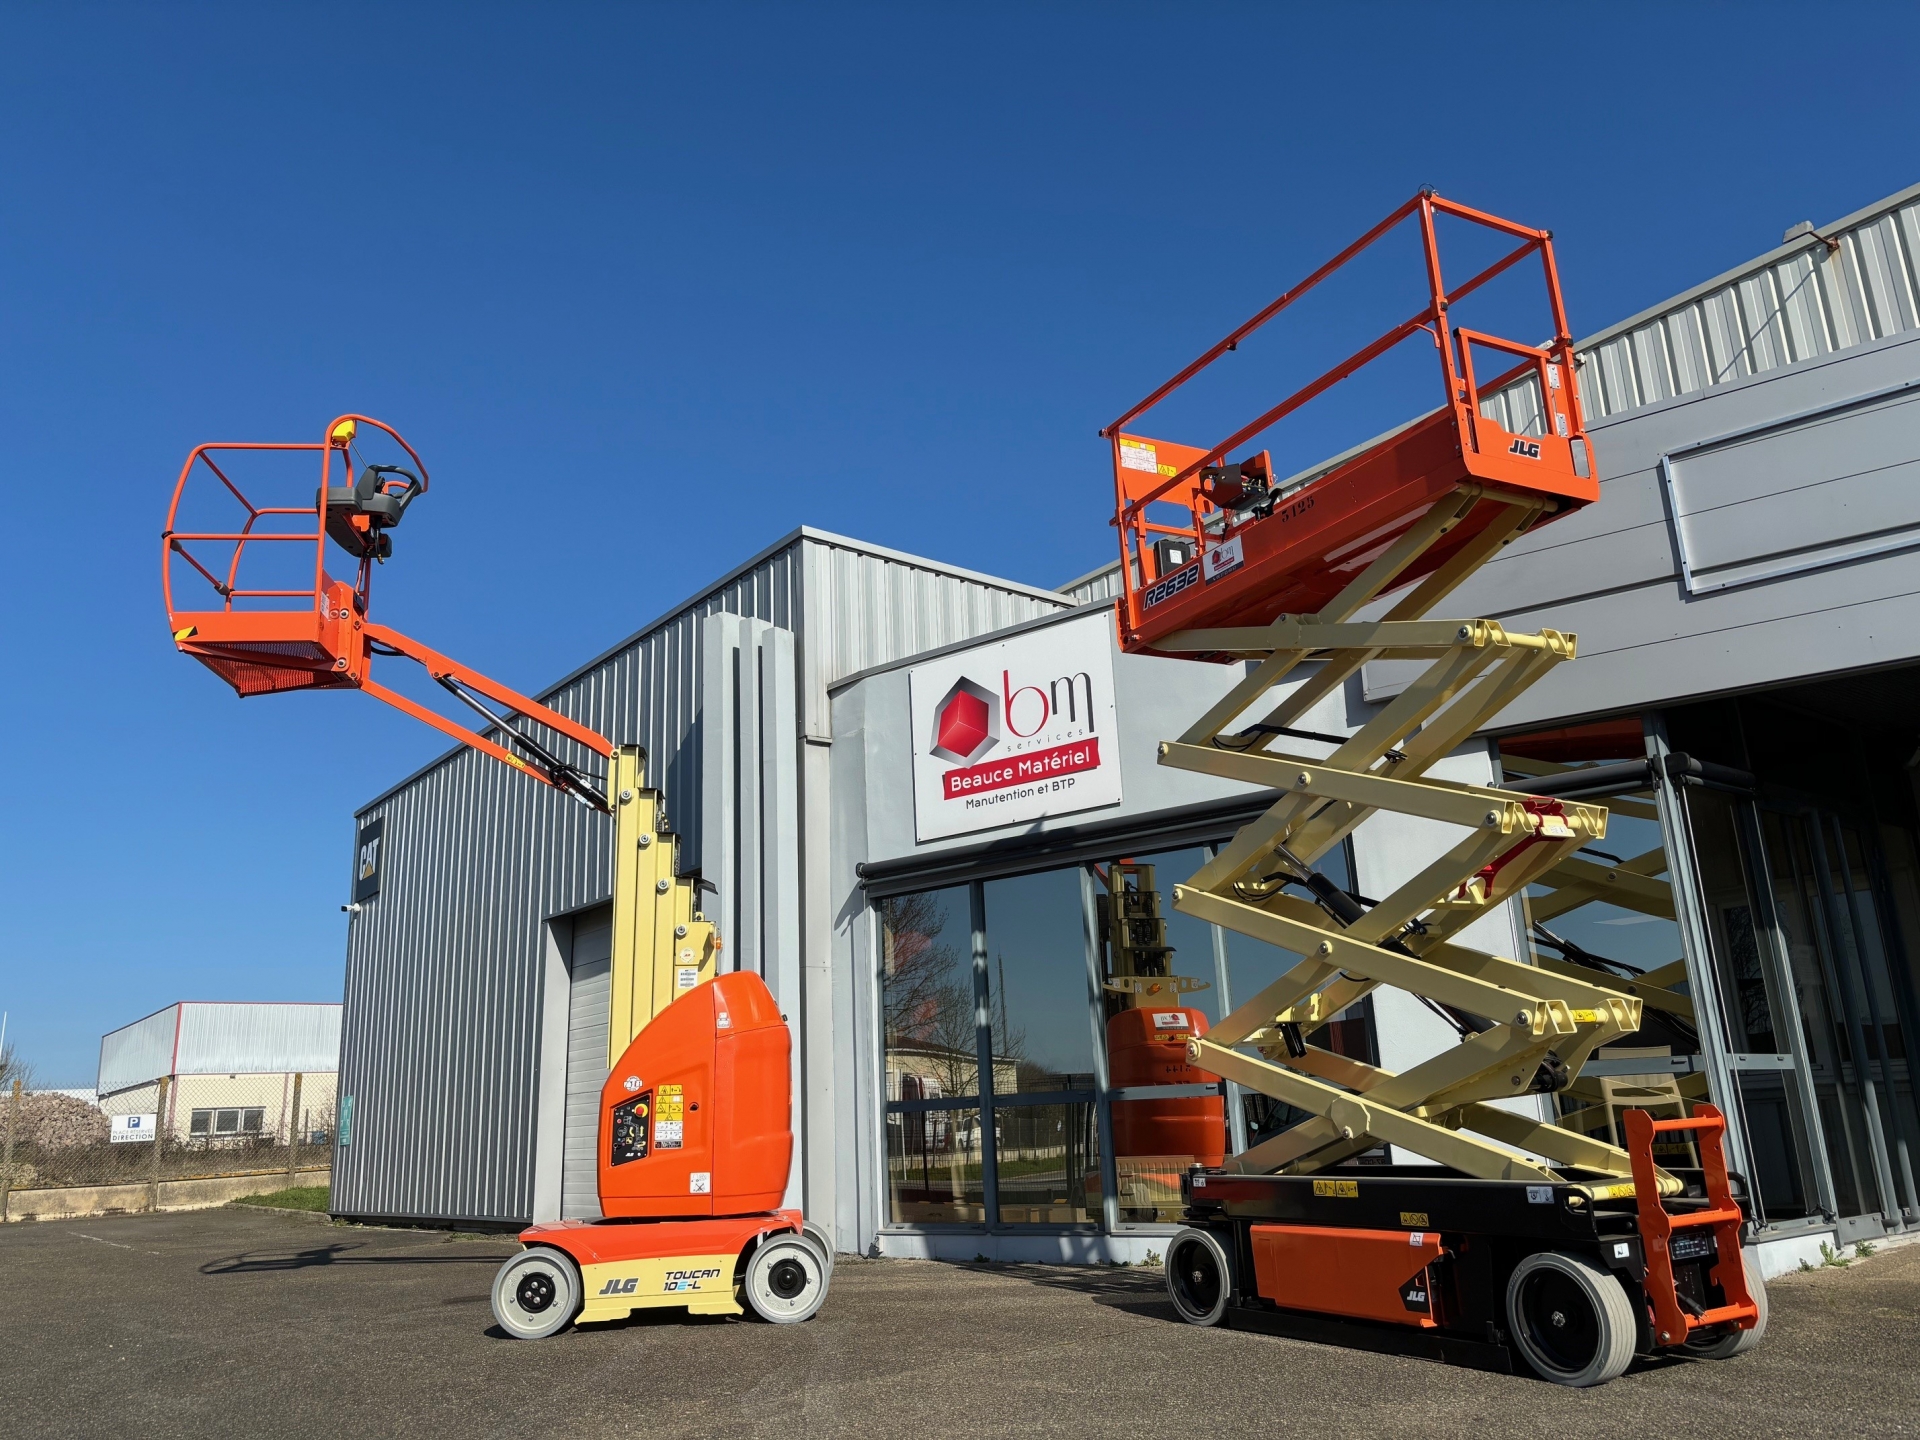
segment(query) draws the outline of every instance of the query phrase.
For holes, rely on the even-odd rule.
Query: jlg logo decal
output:
[[[660,1287],[662,1293],[676,1293],[698,1291],[703,1288],[703,1282],[720,1279],[723,1271],[716,1267],[669,1271],[664,1272]],[[640,1277],[611,1278],[597,1294],[602,1297],[632,1295],[637,1293],[640,1282]]]
[[[1521,439],[1516,439],[1508,448],[1508,453],[1523,458],[1535,460],[1540,459],[1540,446],[1538,442]]]

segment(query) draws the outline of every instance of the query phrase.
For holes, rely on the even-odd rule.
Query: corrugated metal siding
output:
[[[808,546],[809,563],[816,569],[813,593],[824,601],[811,615],[801,639],[806,734],[823,738],[830,736],[826,688],[842,678],[868,668],[970,638],[1069,607],[1065,598],[870,550],[823,541]]]
[[[1120,598],[1121,590],[1119,563],[1117,561],[1059,587],[1060,593],[1070,598],[1075,605],[1081,605]]]
[[[341,1092],[354,1097],[353,1137],[336,1159],[334,1205],[344,1214],[518,1222],[531,1215],[545,922],[607,899],[604,826],[581,806],[474,752],[447,756],[360,812],[386,817],[383,891],[354,921],[349,939]],[[692,869],[700,854],[702,747],[698,721],[702,618],[715,613],[742,614],[797,633],[802,659],[801,725],[825,735],[825,686],[853,671],[1065,607],[1065,599],[805,530],[541,697],[546,704],[617,740],[647,746],[650,781],[665,789],[668,814],[681,833],[680,866]]]
[[[335,1003],[182,1003],[174,1074],[224,1074],[333,1071],[337,1068],[340,1045],[342,1007]]]
[[[1593,421],[1914,329],[1920,314],[1920,186],[1914,186],[1818,231],[1803,233],[1758,259],[1579,343],[1578,389],[1585,417]],[[1484,398],[1481,411],[1513,433],[1543,434],[1537,384],[1528,378]]]
[[[103,1036],[96,1085],[101,1095],[150,1082],[170,1073],[180,1006],[174,1005]]]

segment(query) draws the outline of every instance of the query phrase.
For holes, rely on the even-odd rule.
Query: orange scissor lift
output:
[[[1168,1291],[1182,1316],[1508,1370],[1516,1351],[1540,1375],[1566,1385],[1602,1384],[1639,1354],[1671,1349],[1720,1359],[1752,1348],[1765,1326],[1765,1290],[1740,1245],[1745,1218],[1720,1147],[1725,1121],[1710,1104],[1677,1121],[1630,1112],[1624,1149],[1497,1102],[1563,1092],[1595,1049],[1639,1029],[1643,998],[1607,974],[1533,965],[1476,949],[1462,931],[1551,875],[1607,830],[1603,806],[1436,778],[1430,770],[1575,649],[1572,635],[1511,633],[1496,621],[1428,619],[1449,593],[1517,536],[1599,499],[1549,234],[1422,192],[1102,430],[1111,445],[1124,591],[1117,604],[1121,644],[1130,652],[1246,664],[1246,677],[1159,754],[1160,763],[1271,789],[1273,804],[1174,894],[1174,908],[1300,956],[1295,967],[1187,1044],[1193,1066],[1283,1102],[1304,1118],[1217,1166],[1195,1166],[1182,1181],[1188,1223],[1167,1248]],[[1345,265],[1405,225],[1417,231],[1427,298],[1404,322],[1211,446],[1177,444],[1142,433],[1141,417]],[[1286,416],[1416,335],[1437,352],[1440,406],[1336,461],[1287,477],[1253,443]],[[1384,985],[1413,993],[1456,1028],[1461,1043],[1397,1073],[1307,1044],[1304,1037]],[[1378,811],[1449,825],[1458,842],[1378,901],[1345,890],[1314,863]],[[1533,346],[1462,325],[1457,308],[1495,278],[1530,260],[1539,263],[1552,339]],[[1304,728],[1313,709],[1382,659],[1425,666],[1348,737]],[[1436,224],[1442,220],[1491,233],[1513,248],[1460,284],[1443,282]],[[1540,422],[1512,433],[1482,412],[1483,394],[1529,385]],[[1652,1162],[1656,1131],[1693,1134],[1701,1167],[1663,1170]],[[1390,1146],[1433,1164],[1369,1164]],[[1491,353],[1499,373],[1482,380],[1475,361]]]
[[[643,1307],[683,1307],[696,1314],[752,1313],[779,1324],[807,1320],[824,1300],[834,1263],[831,1242],[796,1209],[781,1207],[792,1156],[789,1029],[763,979],[750,972],[718,973],[719,939],[698,909],[698,877],[679,872],[677,839],[664,824],[660,793],[644,784],[645,755],[369,619],[372,573],[392,552],[392,531],[429,484],[426,466],[395,430],[364,415],[339,416],[318,443],[198,445],[179,473],[163,537],[163,585],[173,642],[247,697],[313,689],[360,689],[609,817],[613,921],[608,1076],[600,1096],[597,1177],[603,1220],[533,1225],[519,1236],[527,1248],[504,1264],[492,1285],[493,1315],[511,1336],[541,1339],[576,1321],[615,1320]],[[487,723],[475,732],[371,679],[377,657],[408,658]],[[353,580],[334,580],[326,563],[336,550],[354,564]],[[369,439],[393,452],[387,464],[360,454]],[[231,518],[197,521],[212,500]],[[545,742],[525,732],[516,719],[550,732]],[[317,495],[305,464],[319,458]]]

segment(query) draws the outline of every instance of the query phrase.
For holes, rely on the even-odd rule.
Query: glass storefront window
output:
[[[903,1224],[981,1224],[987,1217],[983,1177],[980,1112],[977,1108],[890,1110],[886,1117],[887,1171],[890,1221]]]
[[[1236,936],[1229,951],[1210,925],[1175,912],[1171,893],[1207,861],[1206,849],[1190,848],[878,899],[890,1224],[1087,1225],[1103,1222],[1109,1185],[1122,1224],[1178,1224],[1180,1174],[1194,1163],[1218,1164],[1230,1150],[1225,1104],[1216,1079],[1186,1064],[1185,1029],[1157,1018],[1168,1011],[1195,1012],[1192,1029],[1204,1029],[1297,960]],[[1190,976],[1208,988],[1156,997],[1145,1007],[1101,988],[1098,976]],[[1364,1005],[1310,1035],[1311,1042],[1371,1060],[1374,1048]],[[990,1055],[991,1120],[979,1105],[982,1055]],[[1321,864],[1342,883],[1350,883],[1345,846]],[[1116,924],[1111,886],[1129,888],[1125,928]],[[973,916],[984,917],[984,963],[975,974]],[[1222,952],[1240,967],[1224,992],[1217,987]],[[1103,1059],[1121,1099],[1099,1089]],[[1111,1127],[1115,1155],[1101,1154],[1103,1123]]]
[[[1086,929],[1079,869],[1064,869],[985,882],[988,984],[995,1094],[1002,1095],[1037,1092],[1092,1091],[1094,1084],[1093,1030],[1090,1021]]]
[[[979,1094],[969,890],[965,886],[892,897],[879,902],[883,953],[883,1011],[887,1100],[921,1101]]]
[[[1067,1104],[997,1105],[995,1111],[997,1185],[1000,1221],[1004,1224],[1083,1224],[1102,1220],[1100,1162],[1096,1104],[1091,1100]]]

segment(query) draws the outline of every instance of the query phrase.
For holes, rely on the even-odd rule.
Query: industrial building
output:
[[[96,1103],[110,1117],[157,1117],[151,1122],[166,1139],[209,1147],[288,1142],[291,1134],[303,1144],[325,1143],[334,1130],[342,1005],[329,1003],[178,1002],[102,1037]]]
[[[1580,659],[1560,667],[1434,773],[1490,786],[1542,764],[1645,765],[1643,788],[1616,805],[1606,858],[1623,886],[1664,874],[1670,915],[1598,899],[1541,924],[1523,901],[1475,925],[1474,944],[1522,960],[1565,945],[1649,972],[1679,963],[1697,1020],[1589,1070],[1614,1084],[1593,1125],[1699,1075],[1728,1118],[1733,1167],[1750,1177],[1767,1266],[1920,1224],[1919,1124],[1905,1038],[1920,1021],[1911,957],[1920,945],[1920,487],[1920,199],[1919,185],[1827,226],[1796,226],[1774,250],[1581,341],[1578,383],[1605,500],[1517,542],[1447,600],[1447,613],[1578,633]],[[1114,1083],[1101,1027],[1099,962],[1122,883],[1158,893],[1162,939],[1214,1018],[1280,972],[1290,957],[1172,911],[1170,889],[1271,800],[1271,792],[1159,766],[1155,750],[1244,672],[1120,653],[1112,625],[1113,566],[1050,591],[802,528],[539,695],[545,704],[617,740],[644,743],[688,865],[710,882],[727,965],[761,972],[794,1026],[796,1156],[788,1193],[849,1252],[1038,1259],[1140,1258],[1163,1241],[1180,1209],[1162,1157],[1116,1153],[1128,1108],[1167,1091]],[[594,1213],[595,1103],[607,1070],[608,862],[605,821],[466,748],[446,755],[360,809],[340,1063],[342,1114],[332,1206],[350,1216],[506,1225]],[[1329,1024],[1326,1047],[1399,1070],[1456,1042],[1440,1018],[1405,993],[1384,989]],[[1343,861],[1353,888],[1382,895],[1434,853],[1426,823],[1380,814],[1355,831]],[[1311,714],[1315,733],[1348,735],[1407,681],[1396,662],[1375,662]],[[1263,1097],[1229,1093],[1229,1150],[1286,1122]],[[1484,403],[1511,432],[1541,433],[1530,391],[1516,387]],[[998,773],[954,772],[992,738]],[[1550,1095],[1505,1102],[1554,1119]]]

